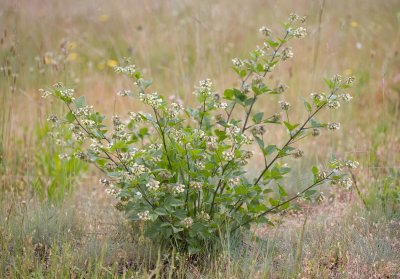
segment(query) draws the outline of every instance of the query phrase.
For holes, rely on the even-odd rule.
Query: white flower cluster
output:
[[[136,66],[134,65],[128,65],[124,67],[118,66],[114,67],[114,71],[117,73],[121,73],[130,76],[134,75],[136,71]]]
[[[206,136],[205,139],[207,148],[211,151],[215,151],[216,150],[218,146],[217,141],[217,137],[213,136]]]
[[[209,214],[203,211],[202,210],[199,214],[199,218],[202,220],[206,221],[206,222],[210,220],[210,218]]]
[[[236,67],[242,67],[244,64],[242,60],[238,58],[233,58],[232,60],[232,64]]]
[[[285,111],[289,110],[291,106],[291,104],[289,102],[282,100],[280,101],[279,102],[280,108]]]
[[[208,97],[214,94],[214,92],[212,89],[212,83],[210,79],[206,79],[199,82],[199,86],[195,88],[195,90],[193,93],[194,95],[199,96]]]
[[[151,106],[156,109],[160,108],[163,103],[163,99],[159,96],[157,92],[153,92],[155,93],[147,94],[143,93],[139,93],[139,98],[142,102]]]
[[[72,157],[68,154],[66,153],[62,154],[58,154],[60,155],[58,157],[62,160],[68,160]]]
[[[327,106],[328,104],[328,108],[333,109],[338,109],[340,106],[340,102],[336,100],[329,100]]]
[[[332,122],[330,123],[328,123],[328,129],[331,130],[339,130],[340,128],[340,123]]]
[[[237,136],[240,132],[240,128],[237,126],[231,123],[228,123],[227,126],[226,131],[226,135],[227,133],[228,137],[232,137],[230,138]]]
[[[129,112],[128,114],[131,120],[133,120],[135,122],[140,122],[144,119],[143,118],[141,113]]]
[[[185,185],[177,183],[178,184],[174,184],[173,183],[172,188],[173,193],[177,194],[182,193],[185,191]]]
[[[234,153],[230,151],[224,151],[222,154],[224,160],[227,161],[232,161],[235,157]]]
[[[134,163],[133,166],[130,167],[130,172],[135,175],[138,176],[149,171],[148,170],[144,165],[142,165]]]
[[[202,188],[202,183],[197,181],[192,181],[191,183],[190,181],[190,185],[193,189],[197,190],[201,190]]]
[[[106,188],[105,192],[109,195],[116,197],[117,196],[120,194],[121,190],[116,187],[112,184],[107,188]]]
[[[147,150],[152,151],[157,151],[161,149],[162,147],[162,145],[157,143],[153,143],[155,144],[150,144],[147,148]]]
[[[73,111],[74,116],[79,117],[88,117],[95,113],[94,112],[93,106],[84,106],[86,107],[78,108]]]
[[[149,181],[146,185],[146,186],[150,191],[154,191],[158,190],[160,186],[160,182],[156,180],[153,180]]]
[[[285,48],[282,52],[282,56],[281,56],[283,61],[285,61],[289,59],[293,58],[294,54],[291,47],[287,47],[289,48]]]
[[[199,159],[200,160],[196,160],[195,164],[196,168],[200,170],[204,170],[205,169],[205,165],[203,161]]]
[[[40,90],[38,91],[42,93],[42,98],[47,98],[47,97],[52,95],[54,94],[50,91],[42,89],[38,89]]]
[[[92,143],[90,145],[89,149],[93,154],[98,155],[103,151],[101,150],[105,147],[104,146],[102,143],[95,139],[92,139]]]
[[[355,77],[353,76],[348,77],[345,81],[345,84],[350,86],[351,85],[355,82]]]
[[[298,28],[292,31],[292,35],[297,38],[303,38],[307,35],[307,31],[306,28],[302,27],[298,27]]]
[[[146,221],[150,220],[150,216],[149,211],[142,211],[144,212],[140,212],[137,214],[139,219],[143,221]]]
[[[216,102],[215,104],[215,108],[224,109],[226,109],[228,106],[228,104],[224,102]]]
[[[349,94],[347,93],[345,94],[343,94],[338,97],[340,98],[344,101],[348,102],[352,100],[353,97]]]
[[[337,74],[335,74],[332,79],[333,82],[336,83],[341,83],[343,79],[341,75]]]
[[[180,104],[174,102],[172,103],[171,104],[168,109],[168,114],[170,118],[174,118],[178,116],[181,111],[183,110],[183,106]]]
[[[192,132],[193,136],[197,139],[202,140],[205,136],[206,135],[204,131],[198,129],[194,129]]]
[[[182,226],[187,229],[191,227],[193,224],[193,219],[191,217],[187,217],[181,221]]]
[[[310,94],[311,98],[311,99],[319,101],[323,101],[325,99],[325,95],[322,93],[312,93]]]
[[[236,178],[232,178],[227,181],[227,183],[229,187],[233,187],[238,185],[240,181],[240,178],[238,177],[234,177]]]
[[[289,87],[287,85],[283,84],[279,84],[274,90],[276,92],[280,94],[285,92]]]
[[[271,29],[268,28],[264,26],[263,25],[260,29],[259,27],[259,32],[263,35],[267,37],[269,37],[272,33]]]
[[[295,158],[299,158],[303,157],[304,153],[305,152],[299,149],[298,149],[293,153],[293,157]]]
[[[321,181],[327,178],[328,177],[328,173],[326,171],[322,171],[318,173],[317,178],[318,181]]]
[[[351,187],[353,183],[351,178],[347,177],[347,178],[342,179],[339,181],[339,185],[343,187],[347,190],[349,190]]]
[[[251,131],[254,135],[263,135],[266,131],[265,126],[261,125],[256,125],[258,126],[253,127]]]
[[[350,160],[347,160],[345,163],[346,166],[351,169],[355,169],[358,168],[359,164],[359,162]]]
[[[121,90],[117,92],[117,95],[120,96],[128,96],[132,95],[132,92],[129,90]]]

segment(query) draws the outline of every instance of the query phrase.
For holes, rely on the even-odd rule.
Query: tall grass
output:
[[[400,28],[400,4],[397,0],[311,1],[192,1],[78,1],[0,0],[0,204],[1,212],[0,235],[0,277],[20,278],[33,277],[115,278],[120,277],[172,276],[184,278],[282,278],[305,277],[340,278],[399,277],[399,164],[400,56],[398,52]],[[38,89],[59,81],[76,88],[102,111],[123,115],[126,111],[139,109],[135,103],[115,101],[115,93],[128,85],[112,73],[112,66],[124,57],[130,57],[157,81],[159,93],[165,96],[177,96],[190,104],[193,85],[199,80],[210,76],[220,91],[234,83],[234,74],[227,71],[231,58],[244,56],[245,52],[259,41],[254,32],[259,26],[273,24],[273,28],[292,11],[307,15],[311,40],[293,45],[297,58],[271,78],[271,84],[289,81],[290,90],[286,93],[289,101],[297,100],[301,91],[302,95],[323,87],[315,77],[340,72],[355,75],[359,81],[353,104],[334,117],[341,120],[344,132],[324,140],[315,140],[304,150],[308,160],[322,162],[339,151],[348,153],[361,162],[361,169],[353,174],[361,194],[368,206],[368,211],[355,192],[345,194],[322,189],[326,198],[323,206],[316,205],[276,227],[257,228],[257,236],[249,236],[245,241],[233,239],[226,243],[225,253],[201,260],[197,263],[180,255],[166,256],[156,245],[146,242],[139,230],[132,229],[115,216],[111,201],[95,190],[98,182],[89,176],[76,180],[86,167],[73,162],[61,163],[58,159],[59,148],[47,139],[46,117],[53,112],[60,112],[61,108],[42,101]],[[293,183],[292,192],[296,194],[299,180],[306,179],[302,174],[303,165],[298,167],[298,176],[289,178]],[[261,104],[265,111],[276,109],[269,104]]]

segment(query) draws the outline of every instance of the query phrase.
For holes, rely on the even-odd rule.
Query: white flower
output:
[[[237,136],[240,132],[240,128],[237,126],[233,124],[229,123],[226,125],[228,126],[226,130],[226,134],[231,137]]]
[[[340,128],[340,123],[332,122],[333,123],[328,123],[328,129],[331,130],[339,130]]]
[[[319,173],[318,172],[317,179],[319,181],[321,181],[327,178],[328,175],[327,172],[323,171]]]
[[[130,90],[119,90],[121,91],[117,92],[117,95],[120,96],[128,96],[132,94]]]
[[[65,153],[66,154],[59,154],[59,158],[62,160],[68,160],[72,157],[70,155]]]
[[[351,101],[352,97],[353,98],[350,94],[347,93],[345,94],[340,95],[340,98],[345,101],[347,102]]]
[[[186,217],[185,219],[181,221],[182,226],[187,229],[191,227],[193,224],[193,219],[190,217]]]
[[[38,91],[42,93],[42,98],[47,98],[47,97],[52,95],[54,94],[50,91],[42,89],[38,89],[40,90]]]
[[[220,102],[222,103],[216,103],[216,108],[225,109],[228,107],[228,104],[224,102]]]
[[[311,99],[319,101],[323,101],[325,98],[324,94],[316,93],[312,93],[310,94],[311,98]]]
[[[190,181],[190,185],[193,189],[197,190],[201,190],[202,188],[202,183],[197,181],[192,181],[191,183]]]
[[[160,182],[156,180],[153,180],[149,181],[146,185],[147,188],[151,191],[157,191],[155,190],[159,189]]]
[[[134,65],[129,65],[124,67],[118,66],[114,67],[114,71],[117,73],[120,73],[125,74],[129,76],[132,76],[136,71],[136,66]]]
[[[237,58],[233,58],[232,60],[232,64],[237,67],[242,67],[243,65],[243,61],[241,59]]]
[[[355,77],[353,76],[348,77],[345,81],[345,84],[348,85],[352,85],[354,83],[355,79]]]
[[[281,100],[280,102],[279,100],[279,104],[281,109],[286,111],[289,110],[290,106],[291,108],[291,104],[289,102]]]
[[[176,194],[183,193],[185,190],[185,185],[181,184],[177,184],[179,183],[175,184],[172,187],[173,192]]]
[[[291,47],[287,47],[289,48],[285,48],[282,52],[282,59],[283,61],[287,60],[291,58],[293,58],[294,54]]]
[[[333,109],[337,109],[341,106],[340,105],[339,101],[333,100],[335,101],[330,100],[328,103],[328,108]]]
[[[135,163],[130,169],[130,170],[134,175],[138,175],[142,174],[147,171],[147,169],[144,165],[140,165]]]
[[[214,92],[212,89],[212,83],[210,79],[207,79],[199,81],[199,86],[194,89],[196,90],[192,93],[197,96],[202,96],[206,97],[210,96],[214,94]]]
[[[260,29],[259,27],[259,32],[265,36],[268,37],[270,36],[272,32],[271,29],[268,28],[264,26],[263,25]]]
[[[142,193],[140,192],[136,192],[135,195],[137,199],[141,199],[142,197]]]
[[[112,184],[110,184],[109,189],[108,187],[105,191],[107,194],[115,197],[119,195],[121,191],[121,190],[117,188]]]
[[[288,86],[284,84],[281,84],[277,86],[274,91],[276,91],[276,92],[281,94],[282,93],[286,91],[289,87]]]
[[[139,93],[139,98],[142,102],[151,106],[156,109],[160,108],[163,102],[163,99],[159,96],[157,92],[150,93],[152,94]]]
[[[234,159],[235,157],[234,153],[233,153],[229,151],[225,151],[221,154],[223,155],[223,159],[226,161],[230,161]]]
[[[195,163],[196,168],[200,170],[203,170],[205,167],[205,165],[203,161],[201,160],[197,160]]]
[[[295,29],[292,34],[294,35],[292,36],[299,38],[303,38],[307,35],[307,31],[306,28],[302,27],[298,27],[300,28]]]
[[[179,114],[183,109],[182,105],[181,105],[177,103],[173,102],[168,109],[169,116],[170,118],[174,118],[178,116]]]
[[[343,187],[347,190],[350,189],[353,183],[351,178],[347,177],[347,178],[342,179],[339,181],[339,185]]]
[[[150,216],[149,211],[145,210],[147,211],[140,212],[137,214],[140,220],[145,221],[146,221],[150,220]]]
[[[203,211],[201,211],[199,215],[199,218],[205,221],[209,221],[210,219],[210,218],[209,214]]]
[[[355,161],[353,161],[349,160],[345,162],[345,164],[348,168],[353,169],[354,169],[358,168],[359,164],[359,162]]]
[[[337,74],[333,76],[332,81],[335,83],[341,83],[343,78],[342,77],[341,75]]]
[[[240,178],[238,177],[234,177],[236,178],[232,178],[227,181],[228,186],[233,187],[239,184],[240,180]]]

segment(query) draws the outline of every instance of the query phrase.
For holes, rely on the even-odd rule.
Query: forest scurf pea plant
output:
[[[112,116],[112,129],[108,130],[103,122],[105,117],[86,104],[85,97],[74,98],[73,90],[58,84],[48,90],[42,90],[44,97],[51,95],[63,101],[70,111],[62,120],[53,115],[49,119],[57,130],[67,124],[73,135],[62,140],[64,146],[81,151],[61,157],[73,156],[96,165],[106,176],[99,181],[107,187],[107,191],[119,200],[117,208],[124,211],[129,220],[144,224],[147,235],[181,251],[196,253],[204,251],[204,247],[218,247],[219,236],[235,232],[238,228],[249,229],[252,223],[269,223],[268,213],[290,207],[290,202],[300,197],[308,197],[317,192],[313,188],[326,182],[351,187],[351,181],[342,169],[358,167],[356,161],[333,160],[326,169],[312,168],[313,182],[296,195],[289,197],[280,181],[291,169],[279,159],[289,156],[301,157],[304,153],[291,145],[310,135],[315,136],[320,135],[320,129],[336,130],[340,128],[340,123],[319,123],[314,117],[325,108],[338,109],[342,101],[349,101],[352,97],[346,93],[339,93],[355,82],[353,77],[343,78],[338,75],[326,80],[330,93],[311,93],[311,101],[303,101],[309,116],[300,123],[289,121],[288,112],[291,106],[287,101],[279,101],[280,112],[266,117],[263,112],[253,112],[255,103],[264,96],[281,94],[288,88],[284,84],[271,89],[266,83],[265,77],[281,62],[293,57],[292,49],[285,46],[292,38],[303,38],[307,32],[303,25],[305,18],[292,14],[284,25],[284,34],[279,38],[272,39],[270,28],[262,27],[260,31],[264,37],[263,46],[251,51],[248,59],[232,59],[233,67],[240,80],[240,87],[225,90],[222,98],[214,91],[212,83],[209,79],[201,81],[194,91],[198,104],[198,108],[185,108],[178,102],[169,103],[157,93],[146,93],[152,81],[144,79],[141,71],[133,65],[117,66],[114,71],[125,75],[133,81],[137,90],[121,90],[118,95],[136,97],[148,107],[150,112],[130,112],[128,120],[124,121],[117,115]],[[266,162],[256,177],[250,177],[243,168],[254,154],[247,149],[255,142]],[[288,138],[282,145],[265,143],[263,136],[266,130],[266,124],[287,129]],[[235,113],[238,108],[243,113]]]

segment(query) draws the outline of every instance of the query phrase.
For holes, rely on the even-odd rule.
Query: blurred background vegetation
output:
[[[353,173],[360,193],[355,190],[349,193],[333,192],[325,188],[328,198],[324,204],[310,206],[287,224],[285,234],[279,234],[283,228],[258,228],[267,239],[274,239],[273,247],[267,242],[264,258],[258,258],[254,247],[247,248],[247,257],[234,254],[234,248],[219,262],[213,262],[210,274],[242,278],[243,274],[253,274],[261,278],[278,270],[281,277],[306,276],[339,276],[343,270],[351,278],[361,278],[366,274],[396,274],[399,261],[395,255],[399,253],[400,155],[400,2],[396,0],[375,1],[371,0],[267,1],[256,0],[152,1],[126,0],[115,1],[97,0],[76,1],[28,0],[0,0],[0,206],[2,210],[0,232],[1,249],[0,254],[0,275],[43,273],[47,266],[35,260],[40,254],[55,266],[67,258],[78,274],[91,270],[88,276],[117,276],[125,266],[144,276],[148,270],[166,271],[156,268],[163,258],[157,254],[140,253],[140,247],[133,252],[127,246],[143,247],[145,240],[133,236],[134,241],[124,234],[130,231],[112,207],[113,202],[104,195],[94,170],[73,159],[62,162],[58,156],[62,151],[48,135],[46,119],[50,114],[63,112],[63,108],[57,103],[42,99],[38,89],[60,82],[77,89],[77,95],[85,95],[90,103],[109,115],[115,112],[123,117],[127,111],[141,110],[134,101],[118,100],[115,92],[129,87],[127,81],[113,74],[113,67],[128,57],[154,80],[154,88],[165,97],[176,96],[191,105],[193,87],[200,79],[211,78],[220,92],[237,84],[234,73],[230,69],[232,57],[243,57],[262,40],[257,29],[264,24],[278,34],[281,24],[292,11],[307,16],[309,35],[306,39],[293,42],[294,59],[280,67],[270,78],[270,84],[286,83],[290,86],[284,97],[294,105],[294,112],[301,117],[304,113],[301,97],[324,88],[323,78],[335,74],[354,75],[357,79],[352,102],[340,110],[325,114],[324,118],[337,120],[342,123],[340,132],[311,139],[302,148],[305,152],[305,162],[295,164],[298,176],[292,177],[294,194],[301,186],[296,182],[303,177],[303,171],[315,162],[323,163],[333,156],[346,156],[360,161],[361,167]],[[274,112],[278,107],[278,99],[266,99],[259,109]],[[193,267],[185,266],[178,274],[206,275]],[[325,218],[312,218],[313,226],[307,225],[303,218],[316,212]],[[328,224],[332,218],[334,225],[339,226],[342,237],[335,236]],[[328,236],[317,248],[317,237],[321,233]],[[270,138],[284,137],[284,132],[274,131]],[[79,260],[73,256],[77,249],[82,252]],[[24,247],[31,252],[18,253],[18,248]],[[49,278],[57,270],[47,269]],[[317,255],[318,248],[325,251],[324,255]],[[362,250],[366,244],[372,251]],[[49,259],[51,253],[59,257]],[[72,270],[64,269],[66,275]]]

